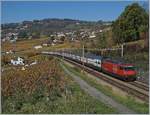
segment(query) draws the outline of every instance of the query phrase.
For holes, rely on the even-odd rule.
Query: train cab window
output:
[[[135,70],[135,67],[131,66],[132,67],[124,67],[124,70],[128,71],[131,70]]]

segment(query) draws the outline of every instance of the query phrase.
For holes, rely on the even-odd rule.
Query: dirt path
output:
[[[70,72],[62,63],[61,65],[64,70],[68,75],[72,76],[73,79],[80,85],[81,89],[82,89],[90,95],[95,98],[109,106],[110,106],[116,109],[119,113],[128,114],[134,114],[135,112],[129,109],[123,105],[117,102],[111,98],[105,95],[101,92],[95,88],[91,86],[86,82],[79,77]]]

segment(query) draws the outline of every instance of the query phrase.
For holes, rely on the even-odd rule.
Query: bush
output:
[[[10,63],[12,56],[8,55],[3,55],[1,58],[2,66],[7,64]]]

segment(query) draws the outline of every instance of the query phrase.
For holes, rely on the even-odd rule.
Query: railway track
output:
[[[95,76],[108,83],[126,92],[131,95],[140,99],[141,100],[142,100],[147,103],[149,102],[149,89],[148,85],[142,83],[137,81],[133,82],[125,82],[114,78],[100,72],[86,66],[78,63],[70,59],[66,58],[63,59],[73,64],[74,65],[75,65],[82,69],[84,68],[85,71]],[[60,57],[62,56],[55,55],[55,56]],[[47,54],[49,53],[44,53]]]
[[[141,82],[136,81],[134,82],[128,83],[135,86],[146,91],[149,91],[149,86]]]
[[[147,103],[149,102],[149,94],[148,90],[149,91],[147,86],[145,84],[139,85],[142,83],[135,81],[137,82],[126,82],[110,77],[109,76],[95,70],[91,68],[84,66],[84,70],[93,75],[99,78],[108,83],[114,85],[112,86],[116,86],[116,87],[121,89],[121,90],[125,91],[129,94],[142,100]],[[81,68],[83,68],[83,65],[80,64],[69,59],[64,58],[66,59],[65,60]]]

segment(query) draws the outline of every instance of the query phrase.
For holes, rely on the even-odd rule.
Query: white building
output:
[[[45,43],[41,45],[45,46],[49,46],[48,45],[47,43]]]
[[[36,46],[34,46],[35,49],[39,49],[43,47],[40,45]]]
[[[65,34],[61,33],[57,33],[57,37],[60,38],[61,37],[65,37]]]
[[[6,52],[6,54],[10,54],[14,53],[10,50]]]
[[[52,43],[51,45],[53,46],[57,44]]]
[[[24,60],[21,58],[19,56],[17,60],[15,60],[11,59],[11,64],[16,65],[24,65],[24,61],[23,63]]]
[[[95,38],[97,36],[93,35],[90,35],[89,38]]]
[[[76,25],[77,25],[81,24],[77,22]]]
[[[59,40],[56,39],[54,39],[53,42],[55,43]]]
[[[102,32],[102,30],[99,30],[99,32]]]

